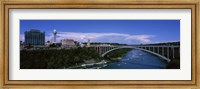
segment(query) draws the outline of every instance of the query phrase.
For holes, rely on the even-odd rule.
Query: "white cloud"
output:
[[[125,43],[129,44],[136,43],[149,43],[151,42],[150,38],[154,37],[154,35],[132,35],[128,34],[114,33],[84,33],[68,32],[59,32],[57,35],[57,41],[60,41],[62,39],[73,39],[80,42],[86,42],[88,38],[89,40],[90,38],[91,42],[105,42],[120,43]],[[47,39],[52,41],[53,36],[52,34],[48,34],[50,35],[46,37]]]
[[[124,43],[128,44],[141,43],[151,43],[151,38],[156,36],[152,35],[132,35],[128,34],[114,33],[82,33],[78,32],[80,33],[74,32],[58,32],[57,35],[57,42],[60,42],[60,40],[65,39],[71,39],[81,42],[87,42],[88,38],[89,40],[90,38],[91,42],[102,42],[119,43]],[[51,33],[46,33],[45,40],[48,41],[53,41],[53,34]],[[20,35],[20,40],[24,41],[24,35]]]
[[[149,38],[154,37],[154,35],[131,35],[127,37],[126,40],[137,40],[141,42],[142,43],[147,43],[151,42]]]

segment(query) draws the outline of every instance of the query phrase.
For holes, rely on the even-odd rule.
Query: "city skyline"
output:
[[[57,42],[60,42],[60,40],[65,39],[72,39],[81,42],[87,42],[87,39],[90,39],[92,43],[93,42],[108,42],[113,43],[134,44],[138,44],[143,43],[141,44],[150,43],[169,42],[176,41],[180,41],[180,21],[178,20],[20,20],[20,40],[24,42],[24,32],[28,30],[35,29],[37,29],[46,32],[45,41],[49,41],[53,42],[53,30],[56,29],[58,33],[57,34]]]

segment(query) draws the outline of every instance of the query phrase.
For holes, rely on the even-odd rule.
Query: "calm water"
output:
[[[134,49],[130,51],[129,51],[121,60],[109,62],[101,62],[96,64],[92,64],[82,65],[83,66],[79,68],[95,69],[161,69],[166,67],[166,62],[162,59],[158,57],[147,52],[142,51],[140,50]]]

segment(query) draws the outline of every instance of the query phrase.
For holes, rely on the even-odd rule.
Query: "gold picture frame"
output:
[[[90,0],[84,1],[65,1],[57,0],[59,1],[43,0],[44,1],[38,0],[25,1],[17,0],[10,1],[6,0],[2,0],[0,1],[1,5],[1,14],[0,37],[0,49],[1,47],[0,56],[0,84],[1,84],[0,88],[5,89],[41,89],[103,89],[101,88],[110,89],[120,89],[125,88],[130,89],[139,88],[152,89],[159,88],[186,89],[200,89],[200,70],[199,51],[200,47],[197,45],[200,45],[198,41],[200,37],[199,32],[199,7],[200,9],[199,5],[200,1],[196,0],[187,0],[179,1],[177,0],[173,1],[169,1],[165,0],[163,1],[157,0],[159,1],[153,0],[155,1],[149,0],[144,1],[130,0],[98,0],[94,1]],[[26,8],[26,9],[37,8],[37,9],[44,8],[58,8],[56,9],[65,8],[119,8],[123,8],[125,9],[130,8],[153,9],[159,8],[162,9],[179,9],[183,8],[191,9],[192,11],[192,80],[183,80],[185,81],[177,80],[144,80],[146,81],[140,80],[122,80],[118,81],[110,80],[105,81],[103,80],[82,80],[72,81],[68,80],[64,81],[63,80],[57,81],[54,80],[50,81],[39,80],[33,81],[29,80],[31,81],[25,80],[27,81],[17,80],[10,80],[8,79],[9,69],[9,64],[8,60],[9,56],[8,52],[9,46],[8,47],[9,38],[8,40],[9,34],[9,27],[8,29],[9,23],[8,21],[9,17],[9,9],[14,9],[12,8],[17,8],[21,9]]]

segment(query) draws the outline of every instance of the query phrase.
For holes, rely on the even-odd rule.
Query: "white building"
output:
[[[62,46],[71,47],[77,46],[75,45],[75,41],[72,39],[65,39],[61,40],[61,42]]]
[[[84,47],[85,45],[84,44],[80,42],[79,45],[80,47]]]
[[[50,46],[52,43],[49,41],[45,42],[46,47],[47,46]]]

